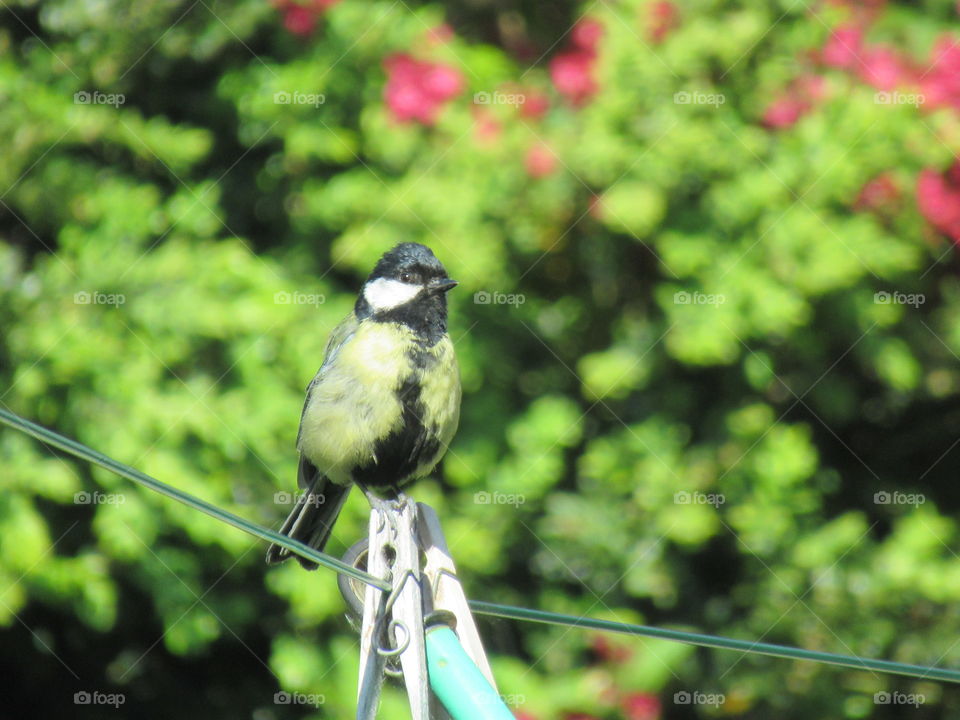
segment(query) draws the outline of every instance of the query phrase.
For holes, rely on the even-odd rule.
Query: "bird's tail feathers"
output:
[[[309,489],[303,492],[279,531],[283,535],[322,552],[330,536],[334,524],[349,494],[350,486],[343,486],[331,482],[320,476],[315,478]],[[294,556],[306,570],[317,569],[317,564],[293,553],[289,550],[276,544],[271,544],[267,552],[266,560],[268,564],[278,564]]]

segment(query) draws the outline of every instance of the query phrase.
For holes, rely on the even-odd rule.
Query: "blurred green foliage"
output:
[[[953,250],[924,224],[909,191],[920,168],[946,166],[960,146],[955,113],[876,103],[873,88],[828,70],[822,103],[789,129],[765,130],[758,118],[840,16],[839,4],[690,0],[662,45],[645,37],[648,1],[570,5],[339,2],[302,38],[284,28],[280,11],[263,0],[198,2],[8,1],[0,26],[0,401],[4,406],[252,520],[276,527],[287,512],[274,494],[294,490],[296,430],[304,388],[321,361],[327,333],[350,310],[357,288],[379,254],[399,241],[428,243],[462,285],[451,296],[451,320],[465,388],[461,429],[439,476],[419,482],[413,494],[438,509],[469,594],[474,598],[925,664],[960,665],[960,562],[957,551],[960,297]],[[72,705],[76,690],[125,693],[124,711],[144,717],[349,717],[354,706],[358,646],[331,573],[262,565],[263,544],[7,430],[0,432],[0,616],[4,660],[20,690],[8,707],[48,715],[102,710]],[[663,717],[899,717],[904,708],[874,703],[878,690],[923,694],[922,717],[956,717],[960,692],[935,684],[548,627],[482,622],[500,685],[523,718],[654,717],[629,704],[640,695],[661,697]],[[399,51],[457,69],[466,86],[430,126],[396,123],[384,101],[384,58]],[[585,9],[603,26],[593,98],[577,108],[557,95],[543,59]],[[953,2],[892,3],[874,33],[921,54],[956,18]],[[889,213],[854,209],[860,188],[884,171],[896,178],[902,197]],[[339,553],[364,533],[366,503],[354,494],[329,549]],[[541,117],[472,98],[499,91],[544,95],[551,105]],[[279,689],[324,695],[320,709],[274,704]],[[722,706],[673,704],[677,691],[724,694]],[[723,103],[675,102],[675,93],[723,94]],[[74,93],[122,94],[122,103],[78,102]],[[403,717],[401,694],[389,692],[382,716]],[[884,302],[882,293],[922,294],[922,303]],[[323,96],[323,102],[277,102],[277,93]],[[447,14],[456,31],[440,42],[430,37]],[[516,50],[518,31],[536,51],[531,58]],[[480,503],[482,490],[511,503]]]

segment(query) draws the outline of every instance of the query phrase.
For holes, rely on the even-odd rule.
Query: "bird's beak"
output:
[[[457,286],[459,282],[445,277],[444,279],[436,280],[430,283],[428,287],[428,292],[431,294],[438,294],[447,292]]]

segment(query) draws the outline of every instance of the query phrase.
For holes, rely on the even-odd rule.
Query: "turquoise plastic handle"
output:
[[[454,720],[516,720],[513,714],[464,650],[453,630],[447,625],[437,625],[428,629],[426,633],[426,648],[429,679],[431,688]]]

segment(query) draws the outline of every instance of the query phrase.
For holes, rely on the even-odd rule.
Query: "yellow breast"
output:
[[[459,373],[452,343],[447,336],[424,352],[421,363],[415,363],[409,351],[417,346],[413,332],[405,326],[391,323],[366,322],[359,325],[353,335],[341,346],[332,362],[328,363],[312,390],[302,421],[300,437],[300,450],[319,470],[333,481],[342,484],[351,482],[351,471],[358,466],[365,466],[377,461],[376,444],[400,429],[405,421],[402,402],[396,393],[403,383],[412,379],[419,388],[419,402],[416,414],[428,434],[440,441],[440,449],[429,457],[420,457],[412,477],[419,477],[430,472],[443,455],[457,428],[461,393]]]
[[[412,332],[404,327],[392,324],[361,323],[353,336],[340,347],[337,357],[325,370],[320,382],[314,387],[302,420],[300,449],[317,468],[335,482],[348,483],[350,469],[371,458],[376,440],[388,434],[402,422],[402,406],[395,393],[400,380],[413,372],[410,360],[402,350],[412,339]]]

